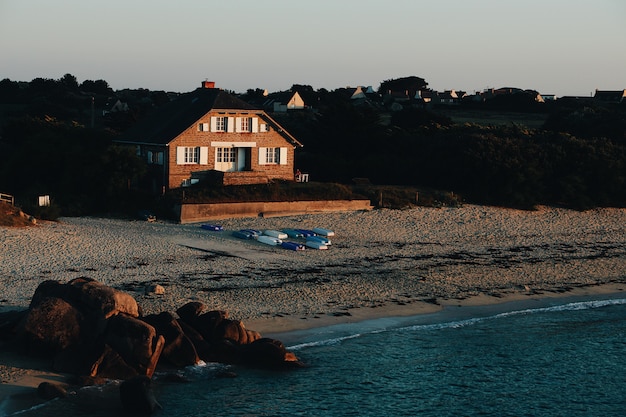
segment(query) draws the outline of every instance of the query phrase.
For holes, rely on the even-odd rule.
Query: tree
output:
[[[68,73],[63,76],[63,77],[59,79],[59,83],[66,89],[72,91],[77,91],[79,86],[76,77]]]

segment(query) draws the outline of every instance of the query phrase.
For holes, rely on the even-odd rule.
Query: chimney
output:
[[[211,89],[215,88],[215,82],[211,81],[208,81],[206,80],[202,82],[202,88],[205,89]]]

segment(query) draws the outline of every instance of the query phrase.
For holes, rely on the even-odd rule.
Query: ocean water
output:
[[[285,334],[283,340],[309,366],[303,369],[275,372],[211,364],[184,369],[184,375],[192,381],[188,383],[167,382],[157,377],[154,391],[163,409],[152,415],[159,416],[519,416],[626,416],[626,297],[608,296],[603,299],[544,301],[477,308],[449,308],[438,314],[405,318],[392,318]],[[19,414],[23,416],[118,416],[120,410],[113,400],[95,409],[90,401],[57,400]],[[237,378],[218,378],[217,374],[225,369],[237,373]],[[75,397],[89,397],[83,391]]]

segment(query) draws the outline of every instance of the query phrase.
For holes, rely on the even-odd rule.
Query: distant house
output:
[[[598,90],[596,89],[594,97],[594,101],[605,103],[609,103],[618,104],[626,102],[626,90],[616,90],[612,91],[608,90]]]
[[[286,112],[289,110],[300,110],[306,108],[305,102],[304,101],[300,94],[297,91],[293,93],[289,92],[281,93],[277,93],[270,96],[268,98],[264,104],[264,108],[271,108],[275,112]]]
[[[154,192],[188,186],[201,181],[216,181],[225,185],[264,183],[275,179],[294,180],[294,152],[303,145],[267,114],[234,96],[214,87],[213,82],[204,82],[202,87],[158,108],[154,113],[141,120],[115,142],[134,146],[138,155],[148,163],[150,174],[150,183],[145,186]]]

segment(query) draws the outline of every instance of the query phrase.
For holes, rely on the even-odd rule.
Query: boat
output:
[[[232,236],[242,239],[253,239],[255,235],[243,230],[238,230],[240,231],[234,231],[232,232]]]
[[[328,246],[319,241],[311,240],[307,240],[305,244],[305,246],[309,248],[321,250],[325,250],[328,249]]]
[[[311,236],[315,236],[316,234],[312,230],[304,229],[293,229],[295,230],[302,234],[304,238]]]
[[[282,232],[286,233],[290,238],[303,238],[304,236],[302,233],[295,229],[291,229],[287,228],[288,229],[282,229]]]
[[[312,240],[310,241],[315,241],[319,242],[328,246],[331,245],[331,241],[327,237],[321,236],[311,236],[306,238],[307,241]]]
[[[258,236],[262,234],[263,233],[259,230],[253,229],[243,229],[239,230],[242,232],[246,232],[251,234],[254,236]]]
[[[261,243],[274,246],[280,245],[282,243],[281,239],[280,239],[276,237],[265,235],[260,235],[256,237],[256,240]]]
[[[298,251],[305,250],[306,246],[302,244],[297,242],[284,241],[280,244],[282,248],[290,250]]]
[[[315,234],[323,236],[330,237],[335,235],[334,231],[328,229],[322,228],[313,228],[312,230]]]
[[[216,231],[223,231],[223,227],[221,225],[211,224],[202,224],[200,227],[203,229],[207,230]]]
[[[279,230],[265,230],[263,233],[264,235],[278,238],[279,239],[284,239],[288,238],[288,235],[286,233],[278,231]]]

